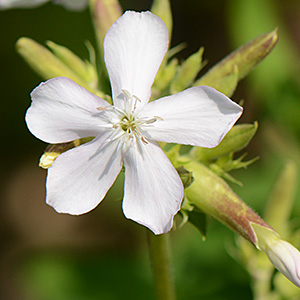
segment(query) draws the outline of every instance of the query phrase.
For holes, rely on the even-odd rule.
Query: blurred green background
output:
[[[146,229],[124,218],[121,208],[122,190],[122,178],[120,178],[101,205],[88,214],[78,217],[58,214],[44,203],[46,171],[38,168],[38,160],[46,145],[32,136],[27,130],[24,120],[24,115],[30,103],[30,91],[42,81],[15,52],[15,43],[19,37],[27,36],[42,44],[48,39],[65,46],[83,58],[89,58],[83,41],[89,40],[95,47],[95,39],[88,10],[81,13],[67,11],[63,8],[49,3],[39,8],[23,10],[0,11],[0,46],[1,135],[0,266],[0,300],[35,300],[154,299],[153,284],[149,265],[146,238]],[[245,112],[239,123],[259,121],[259,131],[247,149],[249,159],[259,156],[260,160],[244,170],[240,170],[232,175],[244,183],[244,187],[232,186],[242,199],[261,214],[276,176],[287,159],[292,159],[299,165],[300,105],[300,2],[296,0],[214,0],[210,1],[172,0],[174,24],[172,46],[184,42],[188,45],[177,57],[184,59],[204,45],[204,57],[209,61],[205,71],[237,47],[262,33],[279,28],[279,42],[275,49],[249,77],[242,81],[232,99],[236,101],[244,100]],[[253,299],[248,274],[230,255],[234,243],[235,235],[222,225],[212,220],[205,243],[194,227],[188,225],[171,233],[172,254],[178,299],[199,300]],[[149,10],[152,1],[138,0],[120,1],[124,10]],[[292,217],[293,228],[300,228],[300,210],[299,191],[297,191]]]

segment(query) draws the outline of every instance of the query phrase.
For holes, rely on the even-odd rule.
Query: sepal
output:
[[[204,241],[206,239],[208,220],[208,216],[202,211],[196,207],[195,207],[191,204],[187,198],[185,198],[183,202],[182,207],[180,211],[180,213],[183,219],[180,225],[180,228],[188,222],[190,222],[200,233]]]

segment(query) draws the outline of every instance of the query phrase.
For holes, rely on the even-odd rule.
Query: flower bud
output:
[[[227,96],[231,96],[234,90],[228,93],[228,79],[230,79],[230,74],[238,71],[238,81],[245,77],[265,56],[267,56],[277,43],[277,29],[271,32],[263,34],[242,46],[222,60],[197,81],[195,82],[194,86],[202,85],[206,85],[211,86],[222,92],[227,91]],[[233,75],[231,79],[234,81],[236,80]]]
[[[172,14],[170,3],[170,1],[168,0],[154,0],[151,8],[151,12],[156,15],[163,20],[168,30],[169,35],[169,39],[171,40],[172,30],[173,25]]]
[[[105,97],[104,93],[96,89],[97,87],[97,76],[93,66],[80,60],[77,56],[65,47],[57,45],[52,42],[48,42],[49,47],[54,50],[55,54],[53,53],[45,47],[39,44],[30,38],[22,37],[17,41],[16,46],[17,51],[34,71],[41,76],[44,81],[56,77],[67,77],[103,99]],[[83,72],[83,68],[87,69]],[[85,68],[82,64],[85,64]]]
[[[115,21],[121,16],[123,12],[118,0],[90,0],[90,7],[95,29],[98,42],[98,46],[100,51],[103,57],[103,46],[104,38],[108,30]]]
[[[81,80],[75,73],[50,51],[45,47],[39,44],[30,38],[22,37],[17,41],[16,46],[17,51],[35,72],[41,76],[43,80],[61,76],[67,77],[80,84],[81,84]]]
[[[86,137],[88,138],[83,138],[75,140],[70,142],[64,143],[54,144],[50,144],[48,145],[40,159],[39,166],[45,169],[48,169],[52,164],[57,157],[64,152],[87,142],[91,141],[94,138],[90,137]]]
[[[57,157],[62,153],[75,147],[80,145],[80,140],[76,140],[71,142],[66,143],[54,144],[49,144],[45,150],[43,155],[41,156],[39,166],[45,169],[48,169],[52,164]]]
[[[218,176],[205,166],[198,162],[190,161],[183,166],[192,173],[194,181],[190,186],[185,189],[185,193],[188,203],[190,212],[192,206],[213,217],[220,221],[238,233],[250,242],[257,248],[265,252],[271,262],[275,267],[279,271],[298,287],[300,287],[300,252],[293,246],[289,243],[280,239],[278,234],[234,193],[228,185]]]
[[[278,271],[280,271],[284,275],[292,282],[297,286],[300,287],[300,252],[293,246],[289,243],[285,241],[280,239],[277,233],[269,229],[256,224],[252,224],[252,227],[257,237],[258,247],[265,252],[269,259]]]

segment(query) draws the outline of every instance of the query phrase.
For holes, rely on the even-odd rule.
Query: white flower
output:
[[[38,138],[48,143],[60,143],[91,136],[95,137],[92,141],[70,150],[60,155],[48,170],[47,185],[47,203],[60,212],[72,214],[83,214],[93,209],[100,203],[120,172],[123,164],[125,168],[125,183],[123,205],[123,211],[126,217],[146,226],[156,234],[165,233],[171,229],[174,215],[179,211],[183,195],[183,186],[178,174],[156,141],[195,145],[205,147],[216,147],[242,113],[242,108],[220,93],[209,87],[193,87],[175,95],[170,96],[148,103],[153,82],[159,67],[168,48],[168,30],[161,19],[149,12],[138,13],[129,11],[117,20],[108,31],[104,41],[105,61],[112,86],[113,106],[66,78],[55,78],[41,84],[32,93],[32,106],[27,110],[26,121],[29,129]]]
[[[50,0],[0,0],[0,10],[15,8],[27,8],[36,7],[41,5],[49,1]],[[66,8],[70,10],[78,10],[76,11],[82,10],[87,6],[88,2],[88,0],[53,0],[54,3],[63,5]]]

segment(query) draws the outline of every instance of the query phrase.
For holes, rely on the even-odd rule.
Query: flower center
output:
[[[132,116],[124,116],[120,122],[119,125],[123,131],[124,131],[129,133],[135,130],[136,126],[135,122],[135,118]]]
[[[113,121],[112,126],[113,129],[121,129],[121,133],[116,136],[127,136],[126,143],[134,140],[139,139],[145,144],[149,144],[142,132],[142,127],[146,127],[159,120],[162,121],[163,119],[157,116],[154,116],[151,118],[146,117],[140,118],[136,116],[136,111],[137,101],[140,101],[138,97],[132,95],[126,90],[122,90],[122,91],[126,98],[126,102],[123,109],[113,106],[98,107],[97,110],[104,112],[110,111],[114,111],[114,113],[117,118]],[[106,117],[109,123],[113,120],[111,119],[112,115],[108,114]],[[102,115],[102,118],[106,116]]]
[[[119,127],[120,128],[127,134],[129,139],[138,138],[145,144],[148,144],[148,142],[141,132],[139,128],[138,129],[139,125],[145,124],[145,122],[136,117],[132,114],[128,114],[130,115],[125,115],[122,117],[120,122],[114,125],[114,129],[115,128]]]

